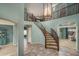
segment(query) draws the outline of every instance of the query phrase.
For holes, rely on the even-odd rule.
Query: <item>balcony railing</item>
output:
[[[79,13],[79,3],[73,3],[71,4],[59,9],[60,10],[52,11],[52,17],[51,18],[55,19],[68,16],[72,15],[77,14]],[[24,14],[24,20],[27,21],[25,20],[30,21],[28,16],[30,15],[26,12]],[[38,20],[45,21],[43,18],[43,15],[42,17],[37,16],[37,18],[42,18]],[[49,19],[47,20],[51,20],[53,19]],[[31,20],[34,21],[34,20],[35,19]],[[57,7],[56,5],[55,8]]]
[[[74,3],[70,5],[59,10],[55,11],[51,14],[53,14],[52,18],[53,16],[53,19],[55,19],[68,16],[72,15],[77,14],[79,13],[79,3]]]

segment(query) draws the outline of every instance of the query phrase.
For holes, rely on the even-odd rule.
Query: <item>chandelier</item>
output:
[[[52,4],[50,3],[44,3],[43,6],[43,18],[46,19],[50,19],[52,16]]]

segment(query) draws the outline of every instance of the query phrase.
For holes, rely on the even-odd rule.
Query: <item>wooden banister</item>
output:
[[[54,39],[57,44],[57,49],[59,52],[59,38],[57,34],[54,29],[51,29],[51,33],[48,32],[43,25],[39,22],[34,22],[37,27],[43,32],[45,39],[45,48],[46,46],[46,35],[45,34],[47,33]]]

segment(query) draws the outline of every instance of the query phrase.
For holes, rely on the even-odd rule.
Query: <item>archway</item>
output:
[[[16,33],[15,28],[16,22],[15,22],[11,20],[1,18],[0,21],[0,53],[1,51],[0,55],[6,56],[7,55],[17,55],[16,42],[15,44],[16,40],[15,37],[16,39]],[[4,52],[4,50],[5,50],[5,51]]]
[[[77,42],[78,30],[77,32],[78,28],[76,27],[78,27],[76,22],[72,21],[73,22],[69,21],[67,22],[60,25],[62,26],[59,25],[58,29],[58,33],[60,40],[59,39],[60,47],[60,55],[66,55],[72,53],[74,51],[77,51]],[[64,54],[61,52],[64,51]],[[72,52],[70,52],[71,50]]]

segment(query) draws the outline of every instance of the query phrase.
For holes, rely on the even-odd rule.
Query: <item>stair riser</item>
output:
[[[50,49],[59,50],[56,48],[52,48],[46,47],[46,49]]]
[[[49,43],[57,43],[54,41],[47,41],[47,40],[44,42]]]
[[[53,42],[55,42],[55,40],[47,39],[46,40],[46,41]]]
[[[45,47],[47,48],[56,49],[57,50],[59,48],[49,47]]]
[[[55,44],[47,44],[46,46],[54,47],[58,46]],[[55,45],[57,46],[54,46]]]
[[[45,44],[52,45],[58,45],[55,43],[48,43],[48,42]]]
[[[51,37],[46,37],[44,38],[48,38],[55,39]]]

